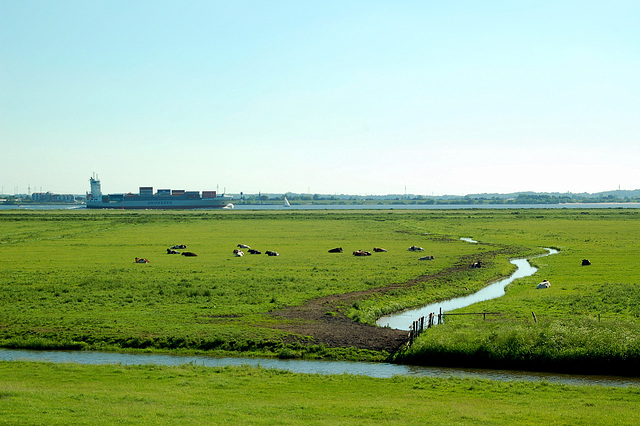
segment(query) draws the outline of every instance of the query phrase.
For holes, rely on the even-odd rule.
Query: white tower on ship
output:
[[[101,200],[102,196],[100,180],[94,174],[94,176],[90,178],[90,184],[91,190],[90,194],[87,194],[87,200],[92,200],[97,201]]]

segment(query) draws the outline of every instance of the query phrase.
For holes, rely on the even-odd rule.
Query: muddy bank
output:
[[[267,313],[272,317],[286,320],[271,327],[295,333],[287,339],[287,343],[297,342],[306,345],[324,345],[328,347],[350,347],[378,351],[385,351],[391,354],[397,352],[408,340],[408,331],[368,325],[356,322],[346,316],[343,312],[356,301],[365,299],[374,294],[383,294],[399,288],[409,288],[423,282],[447,276],[451,276],[468,269],[469,264],[477,260],[478,256],[462,257],[457,264],[452,267],[434,274],[420,276],[409,282],[361,291],[328,296],[311,300],[302,306],[289,307]],[[494,251],[483,253],[483,262],[487,263],[498,255],[511,254],[513,249],[503,248]]]

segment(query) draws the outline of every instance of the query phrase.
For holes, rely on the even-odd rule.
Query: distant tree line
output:
[[[269,204],[284,202],[285,196],[292,204],[339,204],[343,205],[378,204],[456,205],[528,204],[554,204],[577,203],[640,203],[640,195],[630,195],[618,196],[614,194],[558,194],[536,193],[524,193],[486,196],[480,195],[454,196],[435,196],[431,197],[420,195],[403,196],[399,195],[379,196],[303,194],[286,193],[281,195],[275,194],[244,195],[240,201],[249,204],[271,203]]]

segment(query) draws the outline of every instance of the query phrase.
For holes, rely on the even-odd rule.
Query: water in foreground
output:
[[[0,361],[11,361],[26,360],[30,361],[95,365],[113,364],[130,365],[145,365],[149,364],[171,366],[193,364],[211,367],[248,365],[308,374],[349,374],[380,378],[390,378],[394,376],[433,377],[472,377],[503,381],[543,381],[575,385],[593,385],[614,387],[633,386],[640,386],[640,378],[631,378],[612,376],[571,375],[517,371],[429,367],[384,363],[283,359],[247,358],[219,358],[204,356],[184,356],[149,354],[130,354],[82,351],[44,351],[0,349]]]

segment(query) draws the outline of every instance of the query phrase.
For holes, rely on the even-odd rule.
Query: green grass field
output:
[[[0,424],[293,424],[350,424],[369,425],[392,424],[435,424],[439,425],[474,424],[639,424],[640,389],[636,388],[605,388],[597,386],[573,386],[536,382],[498,382],[480,379],[395,377],[388,380],[348,375],[307,375],[250,367],[201,367],[190,365],[175,367],[143,366],[100,366],[15,362],[0,362]]]
[[[174,349],[178,348],[268,351],[281,346],[282,332],[271,328],[265,312],[285,306],[296,305],[317,297],[404,282],[418,275],[450,264],[461,255],[476,252],[478,248],[455,240],[442,243],[410,228],[403,217],[368,214],[311,214],[211,212],[164,213],[160,212],[21,212],[0,215],[0,228],[2,272],[0,299],[6,308],[0,315],[0,343],[5,346],[23,347],[144,348]],[[416,261],[416,255],[405,250],[414,243],[437,251],[439,262],[421,263]],[[237,258],[231,253],[239,242],[263,250],[277,250],[281,256],[251,255]],[[373,246],[384,246],[390,252],[365,258],[356,258],[349,252],[358,249],[372,250]],[[167,255],[166,248],[174,244],[186,244],[198,257]],[[343,246],[348,253],[328,254],[328,248]],[[134,264],[134,257],[148,257],[150,264]]]
[[[464,364],[476,361],[527,368],[527,363],[548,366],[574,365],[580,359],[596,366],[604,359],[608,365],[637,362],[639,357],[638,326],[640,294],[636,259],[640,248],[640,212],[634,209],[557,210],[297,211],[257,212],[224,211],[148,212],[114,211],[2,211],[0,220],[0,346],[20,348],[132,349],[276,355],[286,348],[288,332],[274,326],[275,319],[266,313],[289,306],[298,306],[314,298],[406,283],[421,276],[433,277],[383,294],[368,296],[341,310],[354,319],[371,324],[383,313],[474,292],[491,281],[508,275],[514,268],[508,259],[543,253],[543,247],[556,247],[561,253],[532,261],[541,269],[537,274],[508,286],[506,297],[470,307],[468,311],[494,310],[504,314],[492,320],[450,317],[445,326],[426,332],[412,348],[398,357],[418,363],[446,360]],[[252,255],[236,258],[232,251],[240,242],[258,249],[279,251],[280,256]],[[166,249],[175,244],[186,244],[198,257],[166,255]],[[352,257],[351,250],[371,250],[377,245],[389,251],[366,257]],[[472,259],[482,259],[486,267],[474,271],[464,266]],[[534,287],[544,276],[553,286],[542,292]],[[296,345],[298,356],[318,355],[318,347],[308,351]],[[406,248],[413,244],[425,247],[425,253],[410,253]],[[322,356],[345,357],[345,351],[323,351]],[[423,254],[435,254],[434,261],[421,262],[416,259]],[[134,257],[148,257],[150,264],[134,264]],[[344,254],[328,254],[328,249],[342,246]],[[460,237],[474,237],[480,244],[461,242]],[[590,258],[592,266],[580,267],[582,258]],[[531,312],[536,312],[538,322],[534,324]]]

